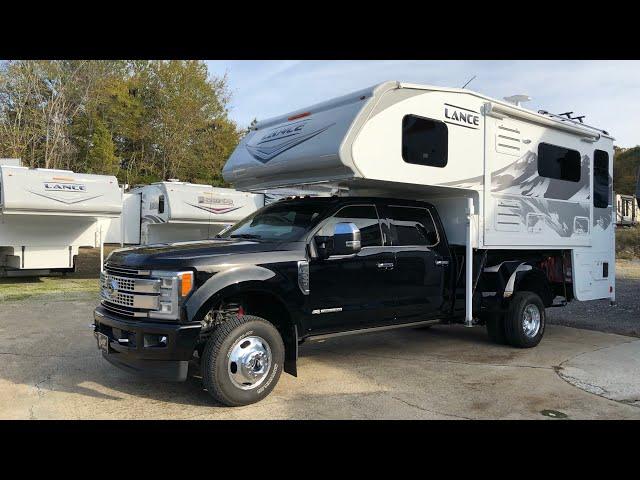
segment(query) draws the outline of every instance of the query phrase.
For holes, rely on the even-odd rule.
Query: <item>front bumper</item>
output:
[[[123,318],[115,316],[99,306],[94,312],[94,335],[102,334],[106,336],[108,340],[107,352],[103,351],[104,358],[118,367],[128,371],[165,380],[183,381],[187,378],[188,363],[192,357],[201,328],[200,322],[186,324],[150,322]]]

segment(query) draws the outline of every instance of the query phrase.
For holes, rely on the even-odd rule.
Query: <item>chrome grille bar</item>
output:
[[[108,272],[100,274],[101,282],[101,286],[106,289],[110,288],[120,291],[136,293],[157,294],[160,292],[161,279],[144,279],[132,277],[126,277],[112,274]]]

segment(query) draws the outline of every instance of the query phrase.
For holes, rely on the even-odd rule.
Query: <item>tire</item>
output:
[[[240,406],[254,403],[266,398],[278,382],[284,363],[284,344],[278,331],[271,323],[257,316],[245,315],[232,317],[217,327],[208,340],[204,350],[201,365],[203,384],[211,396],[218,402],[226,406]]]
[[[487,331],[489,338],[492,342],[497,344],[504,345],[508,344],[507,338],[505,332],[504,315],[500,313],[493,312],[491,313],[487,313],[484,315],[485,319],[485,323]]]
[[[505,333],[508,343],[513,346],[519,348],[529,348],[537,346],[541,340],[544,333],[546,321],[545,307],[540,297],[535,293],[528,291],[519,291],[514,294],[511,299],[504,319]]]

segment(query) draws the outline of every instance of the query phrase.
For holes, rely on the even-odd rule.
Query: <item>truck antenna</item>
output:
[[[467,85],[473,81],[476,77],[476,75],[475,75],[469,79],[469,80],[460,88],[465,89]]]

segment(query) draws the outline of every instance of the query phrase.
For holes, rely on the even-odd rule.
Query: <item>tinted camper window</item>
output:
[[[165,205],[165,199],[164,195],[160,195],[159,197],[158,206],[158,212],[160,213],[164,213]]]
[[[402,126],[402,156],[405,162],[415,164],[436,167],[445,167],[447,163],[448,143],[448,130],[446,124],[442,122],[413,115],[407,115],[403,117]]]
[[[610,202],[609,193],[609,156],[607,152],[600,150],[595,150],[594,155],[594,173],[593,202],[594,207],[599,208],[607,208]]]
[[[544,143],[540,143],[538,147],[538,173],[540,176],[576,182],[580,182],[581,160],[579,152],[562,147]]]

